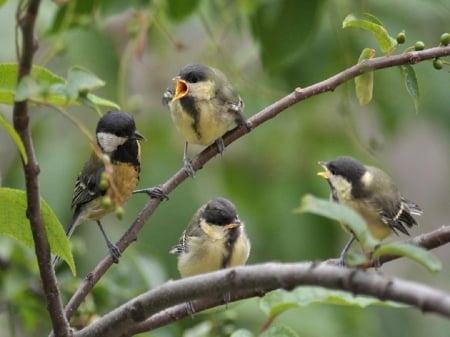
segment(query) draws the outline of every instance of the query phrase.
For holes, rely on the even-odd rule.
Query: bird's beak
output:
[[[134,139],[139,140],[147,141],[145,140],[147,140],[141,133],[136,130],[134,133]]]
[[[173,80],[177,81],[176,82],[176,85],[175,94],[172,99],[172,101],[174,101],[183,97],[187,95],[189,91],[189,87],[188,83],[177,76]]]
[[[326,166],[327,163],[322,161],[320,161],[317,163],[325,169],[325,171],[319,172],[318,171],[317,175],[322,177],[323,178],[327,180],[329,179],[329,176]]]

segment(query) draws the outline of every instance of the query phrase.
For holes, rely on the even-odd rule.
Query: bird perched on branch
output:
[[[174,246],[170,252],[178,256],[178,269],[182,277],[186,277],[221,269],[245,264],[248,258],[250,251],[250,242],[244,230],[244,225],[239,218],[235,206],[229,200],[219,197],[211,200],[198,209],[180,239],[178,244]]]
[[[140,146],[138,141],[146,139],[136,129],[135,122],[132,116],[122,111],[112,110],[101,117],[96,128],[96,143],[89,159],[84,165],[78,177],[73,194],[72,207],[74,211],[72,219],[65,233],[70,237],[78,225],[89,220],[96,221],[106,242],[113,261],[117,263],[122,252],[111,242],[103,228],[100,219],[105,215],[124,205],[128,200],[139,181],[140,165]],[[57,257],[54,262],[58,261]]]
[[[409,235],[408,230],[412,226],[417,224],[412,215],[421,215],[422,211],[416,203],[402,197],[396,185],[390,176],[380,169],[372,166],[365,166],[352,157],[342,156],[329,161],[322,161],[318,163],[325,169],[317,174],[327,180],[331,189],[331,198],[335,201],[350,207],[360,214],[367,224],[369,231],[374,238],[381,240],[385,238],[393,231],[396,235],[399,232]],[[343,264],[347,252],[355,237],[352,232],[352,238],[348,241],[343,250],[340,257]],[[347,229],[344,223],[343,228]]]
[[[199,64],[190,64],[181,69],[178,75],[174,77],[175,87],[167,89],[163,97],[163,104],[168,105],[174,124],[186,139],[183,156],[184,168],[189,176],[194,176],[194,171],[187,154],[188,143],[206,146],[216,142],[219,152],[223,153],[224,147],[222,137],[233,124],[241,125],[245,123],[243,112],[244,104],[241,98],[235,91],[223,73],[215,68]]]

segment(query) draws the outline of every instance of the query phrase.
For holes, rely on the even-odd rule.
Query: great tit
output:
[[[417,224],[412,215],[421,215],[422,211],[416,203],[402,197],[396,185],[390,176],[380,169],[372,166],[365,166],[355,159],[347,156],[342,156],[329,161],[320,161],[319,164],[326,170],[317,174],[327,180],[331,189],[331,196],[332,200],[343,204],[353,209],[363,217],[367,224],[369,231],[374,238],[381,240],[385,238],[393,232],[397,235],[399,231],[409,236],[408,229]],[[346,243],[340,257],[341,264],[343,263],[347,252],[355,237],[352,232],[352,238]],[[348,229],[343,225],[344,229]]]
[[[178,244],[174,246],[170,252],[178,256],[178,269],[182,277],[186,277],[221,269],[245,264],[248,258],[250,251],[250,242],[244,230],[244,225],[239,218],[233,203],[226,199],[219,197],[211,200],[198,209],[180,239]]]
[[[107,179],[105,175],[105,158],[100,158],[98,153],[93,151],[89,159],[84,165],[77,179],[72,199],[73,217],[66,231],[67,237],[71,236],[78,225],[89,220],[96,221],[106,242],[113,261],[117,263],[121,253],[118,247],[113,244],[107,236],[100,221],[103,216],[124,205],[131,195],[138,183],[140,170],[140,146],[138,141],[146,139],[136,129],[135,122],[132,116],[122,111],[112,110],[101,117],[96,128],[96,144],[100,150],[111,164],[106,166],[107,169],[112,169]],[[109,206],[105,201],[104,197],[109,197]],[[54,262],[58,261],[57,257]]]
[[[177,128],[186,139],[183,156],[184,168],[189,176],[194,177],[194,171],[187,154],[188,143],[206,146],[216,142],[219,152],[223,153],[224,147],[222,137],[233,124],[241,125],[245,123],[245,118],[243,114],[244,104],[240,96],[236,93],[226,77],[221,71],[211,67],[199,64],[191,64],[182,68],[177,76],[173,78],[176,84],[174,88],[167,89],[163,97],[163,104],[168,106],[174,123]]]

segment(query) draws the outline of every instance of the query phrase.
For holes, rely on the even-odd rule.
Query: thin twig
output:
[[[234,128],[223,136],[224,145],[227,146],[243,136],[253,129],[266,122],[291,106],[310,97],[326,92],[335,90],[337,86],[370,70],[377,70],[405,64],[415,64],[427,60],[450,55],[450,46],[441,46],[419,51],[414,51],[399,55],[384,57],[374,58],[355,65],[325,80],[302,89],[298,88],[291,93],[265,108],[248,119],[246,125]],[[96,283],[112,265],[112,258],[108,254],[88,275],[71,298],[65,308],[67,317],[70,318]],[[122,252],[136,239],[139,232],[161,202],[160,200],[153,199],[148,202],[128,230],[116,244]],[[212,158],[219,153],[217,147],[213,144],[205,149],[192,160],[193,170],[198,171]],[[182,169],[177,172],[160,187],[168,195],[187,178],[186,172]]]
[[[42,218],[40,205],[41,201],[38,175],[40,170],[36,157],[29,124],[28,103],[26,100],[21,102],[15,102],[13,110],[13,121],[14,127],[18,133],[24,145],[28,160],[26,164],[22,159],[23,167],[25,178],[27,201],[27,216],[29,220],[35,247],[35,250],[47,306],[54,330],[57,336],[69,336],[69,325],[65,316],[62,302],[57,285],[56,278],[50,260],[50,250],[45,228]],[[31,71],[34,53],[37,48],[37,42],[35,38],[34,28],[40,4],[40,0],[29,0],[23,8],[24,1],[19,3],[20,7],[17,12],[17,23],[22,34],[22,48],[18,53],[19,58],[18,77],[18,83],[25,76],[29,75]]]

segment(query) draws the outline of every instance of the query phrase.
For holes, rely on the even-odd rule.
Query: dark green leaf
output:
[[[24,191],[7,188],[0,188],[0,234],[7,235],[19,241],[28,247],[33,248],[34,244],[28,218],[26,217],[27,203],[26,195]],[[41,198],[41,207],[42,215],[46,230],[50,246],[51,252],[59,256],[67,262],[73,274],[75,275],[75,265],[71,251],[69,240],[68,240],[61,224],[47,203]]]
[[[17,147],[20,153],[25,164],[29,163],[28,162],[28,158],[25,150],[24,145],[20,137],[13,127],[13,126],[8,123],[4,117],[0,113],[0,125],[2,125],[10,136]]]
[[[75,66],[70,69],[68,74],[67,85],[67,89],[68,95],[70,99],[76,99],[79,95],[85,96],[88,92],[99,88],[104,86],[105,82],[89,71],[80,67]]]
[[[441,261],[430,252],[423,248],[418,246],[407,243],[395,242],[384,244],[377,248],[373,253],[373,258],[378,258],[381,256],[386,255],[403,256],[412,259],[426,268],[432,273],[436,273],[442,269],[442,265]]]
[[[259,336],[261,337],[298,337],[299,335],[291,328],[287,326],[281,325],[275,325],[277,326],[272,326],[266,331]]]
[[[401,73],[407,90],[410,96],[412,97],[416,111],[417,113],[419,110],[419,87],[416,75],[414,68],[410,65],[401,65],[400,68]]]
[[[357,97],[359,101],[360,105],[365,105],[369,103],[372,99],[373,91],[373,83],[374,75],[373,71],[367,71],[361,75],[360,75],[355,78],[355,88]],[[362,52],[359,58],[358,62],[360,63],[366,60],[373,58],[375,54],[375,49],[365,48]]]
[[[370,14],[365,13],[360,15],[356,14],[350,14],[344,19],[343,24],[343,28],[355,27],[367,30],[371,32],[375,37],[380,48],[383,53],[390,53],[397,45],[396,39],[392,38],[384,27],[380,20],[379,20],[374,16]]]
[[[167,2],[167,6],[168,14],[172,19],[179,21],[181,21],[185,19],[194,12],[197,8],[199,4],[199,0],[192,0],[188,1],[182,0],[171,0]]]
[[[317,198],[311,195],[307,195],[302,198],[300,207],[293,211],[298,214],[305,213],[311,213],[323,216],[337,221],[347,226],[352,232],[360,243],[362,247],[366,248],[371,252],[379,243],[379,241],[372,237],[368,230],[365,222],[361,216],[352,209],[344,205],[339,204],[335,202],[323,199]]]

